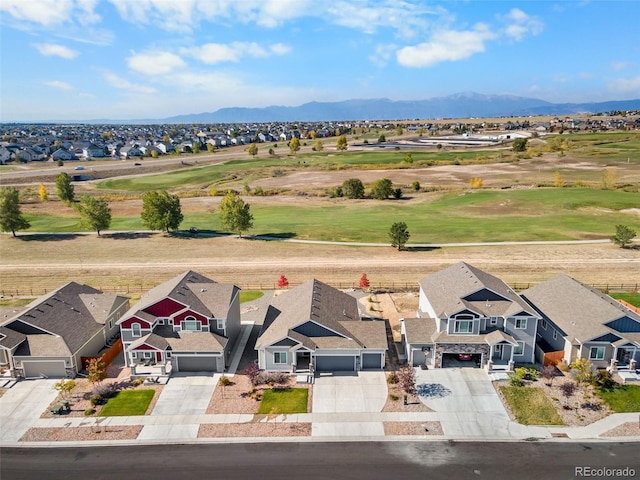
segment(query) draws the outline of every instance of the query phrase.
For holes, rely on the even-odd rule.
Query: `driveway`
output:
[[[388,391],[384,372],[361,372],[357,374],[350,373],[318,374],[315,379],[313,390],[312,413],[361,412],[380,412],[386,402]]]
[[[192,415],[205,414],[218,381],[220,374],[213,375],[182,374],[176,373],[170,378],[168,382],[163,388],[151,415]]]
[[[50,403],[54,401],[59,392],[53,388],[58,380],[44,379],[37,380],[24,380],[17,383],[0,398],[0,444],[17,442],[46,409]]]
[[[469,368],[443,368],[428,370],[416,369],[416,385],[420,400],[438,413],[445,435],[457,437],[481,436],[486,437],[508,437],[512,433],[522,430],[522,426],[511,422],[505,409],[487,374],[483,369]]]

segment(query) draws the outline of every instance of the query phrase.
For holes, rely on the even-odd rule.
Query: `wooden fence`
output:
[[[87,370],[89,362],[94,359],[100,358],[106,367],[110,365],[113,361],[123,350],[123,344],[121,339],[119,338],[108,350],[99,357],[81,357],[83,369]]]
[[[555,351],[553,352],[548,352],[544,354],[544,358],[543,363],[544,366],[552,365],[556,365],[563,359],[564,355],[564,351]]]

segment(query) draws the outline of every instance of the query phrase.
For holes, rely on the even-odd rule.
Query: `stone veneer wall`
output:
[[[482,354],[480,368],[484,367],[490,354],[490,345],[486,344],[474,344],[459,343],[455,344],[437,344],[436,347],[434,363],[434,368],[442,368],[443,353],[455,353]]]

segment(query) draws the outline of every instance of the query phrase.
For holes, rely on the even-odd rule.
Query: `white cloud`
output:
[[[170,52],[152,51],[143,53],[133,54],[127,58],[127,64],[130,69],[144,74],[153,75],[162,75],[170,73],[174,69],[182,67],[186,65],[182,58]]]
[[[44,84],[49,86],[55,88],[63,90],[73,90],[73,86],[67,82],[55,80],[51,80],[53,81],[45,81]]]
[[[135,84],[111,72],[105,72],[104,75],[105,80],[112,86],[119,89],[126,90],[131,93],[137,93],[150,94],[156,92],[154,88],[139,84]]]
[[[611,68],[616,71],[620,71],[628,67],[629,65],[628,63],[620,61],[612,61],[611,64]]]
[[[34,44],[33,46],[37,49],[40,54],[44,56],[57,56],[66,59],[70,60],[76,58],[80,53],[63,45],[53,44]]]
[[[206,64],[215,64],[225,62],[238,62],[242,57],[262,58],[266,58],[273,55],[285,55],[291,51],[290,47],[282,43],[272,44],[266,48],[255,42],[233,42],[230,44],[210,43],[197,47],[184,48],[180,51],[184,54],[191,56]]]
[[[632,96],[635,98],[640,98],[640,76],[632,78],[619,78],[608,82],[608,89],[614,94],[619,95]]]
[[[503,17],[505,21],[509,23],[505,28],[504,32],[506,36],[516,41],[520,41],[528,34],[536,36],[542,32],[544,28],[544,25],[542,21],[536,17],[530,16],[523,11],[517,8],[513,8],[510,12]]]
[[[477,53],[483,52],[487,41],[497,37],[486,25],[478,24],[473,30],[461,31],[451,30],[436,32],[428,42],[402,48],[396,52],[398,63],[407,67],[428,67],[444,61],[456,61],[466,59]]]
[[[371,55],[368,57],[371,62],[380,67],[386,66],[390,58],[397,48],[397,45],[393,44],[381,44],[376,46],[375,54]]]
[[[15,20],[21,22],[30,22],[38,24],[45,27],[50,27],[73,21],[77,21],[84,25],[98,22],[101,18],[94,12],[96,0],[2,0],[0,3],[0,10],[8,13]]]

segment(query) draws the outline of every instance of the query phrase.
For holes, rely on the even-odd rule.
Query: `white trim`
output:
[[[287,365],[288,353],[287,351],[276,351],[274,352],[273,353],[273,364],[276,365]],[[279,356],[278,357],[283,354],[284,354],[284,361],[277,361],[275,356]]]
[[[513,349],[513,356],[523,356],[525,353],[525,342],[523,341],[517,340],[518,346],[518,347],[514,346]],[[517,353],[517,349],[520,345],[522,345],[522,349],[520,353]]]
[[[138,338],[142,336],[142,326],[140,323],[136,322],[132,322],[131,325],[131,333],[132,337],[134,337]],[[137,335],[136,333],[136,329],[133,327],[137,326],[138,328]]]
[[[589,360],[604,360],[605,358],[606,350],[606,346],[592,346],[591,348],[590,346],[589,356]],[[602,352],[602,356],[601,357],[597,356],[600,351]],[[594,348],[596,351],[596,356],[593,355]]]
[[[515,317],[514,320],[514,329],[518,329],[525,330],[527,329],[528,319],[529,318],[521,318]],[[519,321],[520,322],[524,322],[524,326],[518,326]]]

